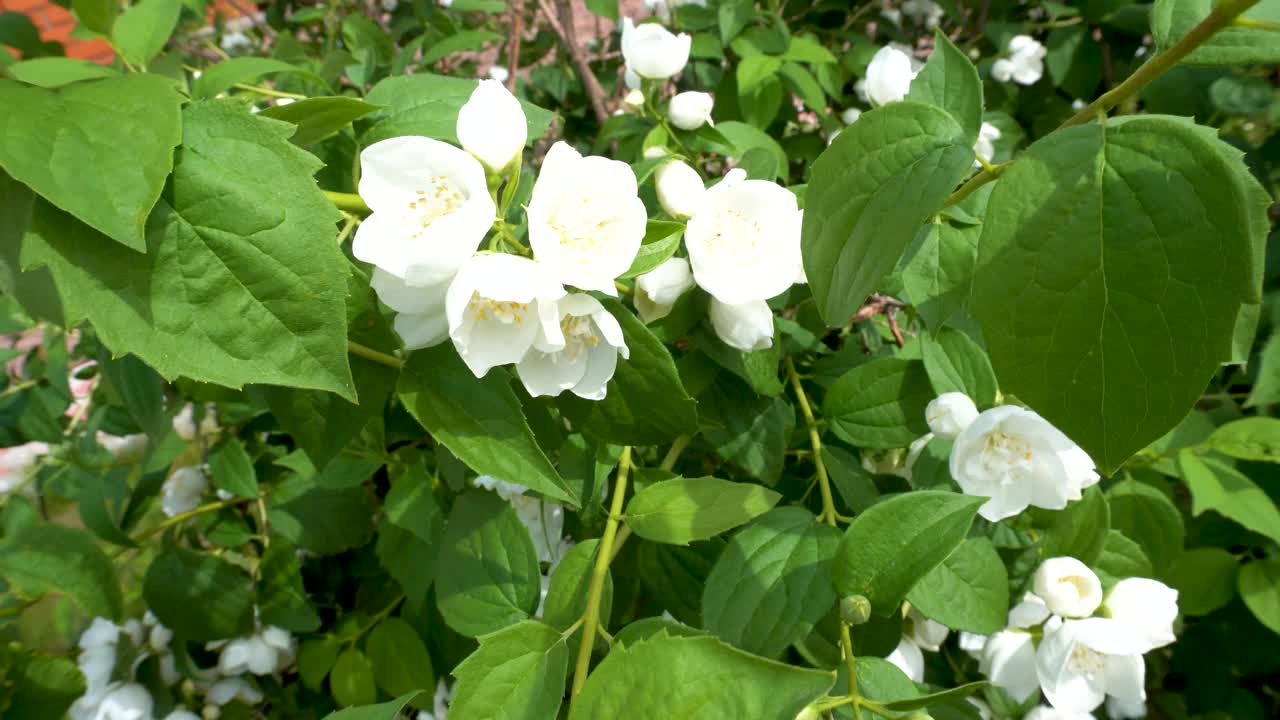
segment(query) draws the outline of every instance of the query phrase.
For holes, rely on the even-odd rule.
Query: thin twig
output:
[[[517,73],[519,66],[519,56],[522,39],[525,4],[524,0],[513,0],[511,11],[511,38],[508,47],[508,76],[506,82],[507,89],[514,94],[516,89]]]
[[[577,70],[597,121],[601,125],[607,122],[609,115],[606,104],[604,90],[589,65],[581,47],[576,43],[576,32],[573,26],[572,9],[569,0],[559,0],[560,14],[552,5],[551,0],[538,0],[539,7],[547,18],[553,29],[560,38]]]

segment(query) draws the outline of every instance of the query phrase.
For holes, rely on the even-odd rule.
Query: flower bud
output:
[[[672,124],[679,128],[686,130],[695,130],[705,124],[714,126],[711,115],[714,104],[713,96],[709,93],[690,91],[675,94],[670,103],[669,116]]]
[[[887,46],[882,48],[874,55],[867,68],[865,90],[869,100],[877,106],[902,100],[906,97],[916,73],[912,70],[911,59],[906,53],[893,47]]]
[[[925,414],[929,428],[936,436],[946,439],[954,439],[979,416],[975,403],[963,392],[948,392],[937,397],[927,405]]]
[[[647,23],[638,26],[629,18],[623,18],[621,48],[627,68],[641,78],[656,79],[666,79],[678,74],[687,63],[691,47],[691,37],[683,32],[677,36],[659,24]]]
[[[492,171],[500,171],[509,165],[521,152],[528,138],[528,131],[525,114],[519,102],[497,79],[488,79],[480,81],[468,100],[459,111],[456,128],[456,133],[463,148],[475,156]]]
[[[730,304],[722,302],[713,297],[710,304],[709,313],[713,328],[722,341],[731,347],[746,352],[771,348],[773,341],[773,312],[764,300],[749,301],[741,304]]]
[[[1051,613],[1064,617],[1081,618],[1091,616],[1103,600],[1101,584],[1096,574],[1080,561],[1070,556],[1046,559],[1036,571],[1033,584],[1035,594],[1042,598]]]
[[[871,614],[871,604],[868,598],[862,595],[851,595],[841,599],[839,608],[842,623],[853,626],[864,624],[870,620]]]
[[[862,110],[858,108],[848,108],[842,112],[840,116],[842,121],[846,125],[851,125],[859,119],[862,113]]]
[[[638,89],[633,89],[628,92],[624,98],[624,103],[635,108],[639,108],[643,106],[645,102],[645,97],[642,91]]]
[[[1144,578],[1128,578],[1118,582],[1107,594],[1103,604],[1104,614],[1128,626],[1130,630],[1140,636],[1145,652],[1175,642],[1173,626],[1178,614],[1178,591],[1156,580]]]
[[[682,161],[673,160],[659,166],[655,172],[655,184],[660,205],[671,216],[683,220],[693,215],[701,203],[705,190],[702,179],[694,169]]]
[[[810,705],[801,710],[801,712],[797,714],[795,720],[820,720],[821,716],[819,711],[815,706]]]
[[[655,269],[636,278],[634,303],[642,321],[649,323],[668,315],[676,301],[695,285],[688,261],[683,258],[674,257],[667,260]]]

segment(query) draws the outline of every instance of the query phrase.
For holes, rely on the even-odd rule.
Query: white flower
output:
[[[1103,614],[1119,622],[1138,635],[1142,653],[1173,643],[1175,639],[1173,628],[1178,612],[1178,592],[1161,582],[1145,578],[1128,578],[1118,582],[1107,594],[1102,604]]]
[[[691,47],[691,37],[687,34],[674,35],[664,27],[655,23],[636,24],[628,17],[622,20],[621,48],[627,68],[642,78],[655,79],[667,79],[679,73],[687,64]]]
[[[197,428],[194,421],[195,411],[194,403],[188,403],[173,417],[172,426],[176,434],[184,440],[189,442],[194,441],[197,437],[217,434],[218,430],[216,405],[212,403],[206,403],[201,418],[199,427]]]
[[[1028,712],[1023,716],[1023,720],[1095,720],[1093,715],[1088,712],[1069,712],[1061,711],[1049,706],[1038,706]]]
[[[773,313],[765,300],[756,300],[734,305],[721,302],[713,297],[710,303],[709,314],[713,329],[721,340],[731,347],[746,352],[771,348],[773,341]]]
[[[499,64],[494,64],[488,69],[487,74],[488,77],[500,83],[505,84],[510,77],[510,73],[508,69]]]
[[[583,156],[567,143],[557,142],[546,155],[528,205],[529,242],[535,256],[564,284],[616,296],[615,279],[629,269],[643,240],[648,219],[645,207],[639,196],[634,171],[625,163],[598,156]]]
[[[933,434],[944,439],[954,439],[979,416],[976,404],[963,392],[948,392],[940,395],[927,405],[925,413],[928,426]]]
[[[1006,691],[1016,702],[1023,702],[1038,690],[1039,684],[1036,668],[1036,649],[1030,633],[1014,630],[999,631],[988,637],[982,652],[979,669],[995,685]]]
[[[153,708],[153,699],[145,687],[134,683],[117,685],[106,692],[99,705],[95,716],[95,720],[151,720]]]
[[[88,649],[117,644],[120,632],[120,628],[108,619],[101,617],[95,617],[88,628],[83,632],[78,641],[79,648]]]
[[[403,340],[405,349],[409,350],[436,345],[448,339],[448,323],[445,310],[445,300],[452,276],[444,281],[429,285],[411,285],[400,278],[375,266],[371,276],[371,285],[382,302],[397,312],[393,326]]]
[[[86,687],[86,697],[97,697],[105,693],[112,680],[112,676],[117,658],[116,645],[114,643],[83,649],[77,659],[77,664],[85,679]]]
[[[95,436],[97,443],[109,452],[116,461],[123,462],[130,462],[140,459],[145,453],[148,442],[148,436],[142,433],[117,436],[98,430]]]
[[[1041,688],[1050,704],[1060,711],[1079,713],[1090,712],[1102,704],[1107,694],[1126,704],[1137,704],[1145,701],[1145,663],[1132,634],[1115,620],[1104,618],[1088,618],[1081,620],[1067,620],[1054,630],[1048,625],[1036,653],[1035,667]]]
[[[1109,696],[1106,701],[1105,706],[1107,714],[1112,720],[1133,720],[1147,716],[1146,702],[1132,703],[1127,703],[1113,696]]]
[[[276,626],[268,626],[248,635],[226,641],[210,643],[210,647],[221,647],[218,665],[219,671],[226,676],[236,676],[247,672],[257,675],[268,675],[283,669],[292,663],[296,651],[295,642],[289,632]]]
[[[528,128],[525,114],[518,100],[496,79],[486,79],[480,81],[468,100],[461,108],[457,118],[456,133],[463,148],[474,155],[493,171],[499,171],[508,166],[522,151],[528,138]]]
[[[715,126],[711,116],[714,103],[713,97],[710,93],[692,91],[687,91],[676,94],[670,102],[669,117],[672,124],[679,128],[687,130],[695,130],[705,124]]]
[[[777,184],[762,180],[747,180],[742,169],[734,169],[707,191],[700,206],[687,225],[685,239],[693,274],[698,285],[723,303],[740,304],[774,297],[792,285],[801,266],[800,243],[801,214],[794,194]]]
[[[694,169],[682,161],[673,159],[660,165],[655,171],[654,178],[659,202],[663,209],[674,218],[685,219],[696,213],[705,194],[703,180]]]
[[[944,15],[943,8],[931,0],[904,0],[901,4],[901,13],[924,25],[928,29],[935,29]]]
[[[878,106],[905,99],[916,73],[912,67],[911,57],[895,47],[885,46],[876,52],[867,67],[865,91],[869,101]]]
[[[1033,85],[1043,76],[1043,61],[1047,53],[1046,47],[1028,35],[1017,35],[1011,39],[1008,48],[1008,57],[995,60],[991,70],[993,78],[1000,82],[1007,82],[1011,80],[1022,85]]]
[[[890,663],[896,666],[914,682],[924,682],[924,658],[921,650],[908,636],[903,636],[897,646],[885,659]]]
[[[444,679],[439,679],[434,696],[433,712],[419,711],[415,720],[446,720],[449,702],[453,694],[452,690],[447,684]]]
[[[202,497],[209,485],[206,475],[201,468],[193,466],[176,469],[164,482],[162,489],[162,509],[167,516],[172,517],[193,510],[199,506]]]
[[[256,705],[264,699],[262,692],[253,686],[241,675],[220,680],[212,684],[208,689],[205,695],[206,702],[215,706],[223,706],[237,699],[249,705]]]
[[[1049,509],[1063,509],[1069,500],[1079,499],[1083,489],[1099,481],[1093,462],[1083,450],[1035,412],[1014,406],[999,406],[983,412],[956,438],[950,457],[950,473],[966,494],[991,497],[979,510],[979,515],[992,522],[1021,513],[1028,505]]]
[[[910,639],[923,650],[938,653],[940,646],[944,643],[950,632],[946,626],[927,618],[913,607],[909,610],[908,615],[911,625]]]
[[[642,79],[636,72],[629,67],[626,67],[624,73],[624,83],[626,88],[632,91],[640,89],[642,84]],[[643,105],[643,95],[642,93],[640,105]]]
[[[678,299],[695,285],[689,263],[685,258],[671,257],[653,270],[636,278],[633,300],[640,317],[646,324],[667,316]]]
[[[238,31],[223,34],[220,45],[223,50],[228,53],[232,53],[253,46],[253,41],[245,33]]]
[[[1007,622],[1008,627],[1024,629],[1039,625],[1046,621],[1051,614],[1043,599],[1032,593],[1026,593],[1021,601],[1009,610]]]
[[[565,347],[556,303],[566,293],[542,265],[530,259],[507,254],[484,254],[473,257],[461,268],[446,294],[446,311],[450,337],[461,358],[477,377],[482,377],[494,366],[518,363],[534,345],[546,353]]]
[[[630,89],[624,97],[623,102],[633,108],[642,108],[645,102],[645,97],[642,91],[638,89]]]
[[[994,141],[999,139],[1002,135],[1001,131],[995,126],[987,122],[982,122],[978,136],[974,146],[974,150],[975,154],[990,163],[995,155]],[[973,167],[981,167],[982,163],[975,159]]]
[[[615,372],[619,355],[626,359],[630,355],[619,323],[596,299],[586,294],[572,294],[559,299],[557,306],[563,343],[558,349],[548,351],[532,348],[518,364],[517,372],[524,386],[531,396],[557,396],[567,389],[584,399],[601,400],[606,396],[606,385]]]
[[[362,173],[358,192],[373,212],[358,226],[352,247],[354,256],[414,285],[430,285],[445,281],[473,254],[495,220],[496,208],[487,188],[483,166],[471,154],[443,142],[423,137],[412,136],[387,139],[369,146],[360,155]]]
[[[7,493],[23,485],[34,476],[37,469],[37,462],[40,457],[48,453],[50,447],[44,442],[32,441],[22,445],[4,448],[0,448],[0,494]]]
[[[186,708],[176,708],[170,712],[163,720],[201,720],[201,716]]]
[[[1102,602],[1102,590],[1100,581],[1093,571],[1074,557],[1056,557],[1044,560],[1035,572],[1033,583],[1035,594],[1044,601],[1049,611],[1062,617],[1081,618],[1091,616]]]
[[[862,110],[858,108],[846,108],[840,115],[842,122],[846,125],[851,125],[859,119],[862,113]]]
[[[961,650],[968,654],[976,660],[980,660],[988,639],[988,636],[963,631],[959,633],[958,644]]]

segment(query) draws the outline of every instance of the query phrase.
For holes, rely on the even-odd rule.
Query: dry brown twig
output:
[[[508,49],[508,76],[506,82],[507,89],[514,94],[516,87],[516,78],[519,65],[519,56],[523,32],[523,22],[525,5],[524,0],[514,0],[511,4],[511,31],[512,35]]]
[[[597,121],[602,125],[608,120],[609,115],[605,100],[605,92],[590,67],[582,47],[578,45],[572,17],[571,3],[567,0],[559,0],[559,13],[549,0],[538,0],[539,7],[556,33],[560,38],[577,70]]]

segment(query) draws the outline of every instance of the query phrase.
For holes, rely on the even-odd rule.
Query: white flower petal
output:
[[[502,170],[522,152],[528,138],[528,127],[523,109],[519,101],[496,79],[481,80],[466,103],[460,109],[457,120],[456,133],[463,148],[477,157],[488,167],[496,171]]]

